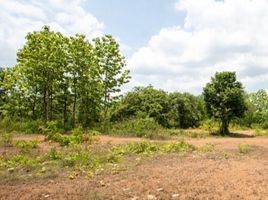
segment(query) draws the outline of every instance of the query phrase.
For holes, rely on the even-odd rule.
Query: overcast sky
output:
[[[138,0],[26,0],[0,0],[0,66],[13,66],[16,62],[16,51],[23,45],[25,36],[30,31],[39,30],[44,25],[50,25],[52,29],[68,35],[79,33],[85,34],[89,39],[106,34],[112,34],[120,43],[122,51],[127,59],[128,67],[131,71],[132,79],[126,88],[130,89],[134,86],[145,86],[149,84],[170,91],[183,91],[199,94],[205,84],[215,72],[227,70],[236,71],[239,79],[244,85],[247,91],[255,91],[259,89],[268,89],[268,0],[262,0]]]

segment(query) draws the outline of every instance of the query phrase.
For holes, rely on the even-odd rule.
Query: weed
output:
[[[210,143],[206,143],[204,146],[197,148],[197,152],[201,154],[209,152],[212,152],[214,150],[215,146],[215,144]]]
[[[16,147],[21,149],[22,151],[26,153],[31,151],[33,149],[38,147],[38,142],[37,140],[29,141],[19,140],[21,141],[17,141],[15,145]]]
[[[13,139],[13,135],[10,133],[5,132],[1,134],[1,140],[4,146],[12,146]]]
[[[250,148],[250,145],[246,143],[243,142],[239,144],[239,151],[241,154],[245,154],[249,152]]]
[[[57,160],[61,158],[61,154],[55,149],[57,148],[52,148],[47,155],[47,157],[51,160]]]
[[[150,155],[156,153],[161,153],[159,154],[166,153],[184,153],[192,151],[194,148],[193,146],[183,141],[175,143],[167,144],[169,143],[157,143],[149,142],[131,143],[115,147],[112,148],[112,152],[113,151],[120,155],[127,154],[127,153],[132,154],[141,154]]]
[[[157,123],[154,119],[150,118],[144,118],[140,119],[133,119],[120,122],[112,125],[111,133],[116,135],[127,136],[146,137],[152,137],[153,134],[156,134],[163,130],[162,126]]]

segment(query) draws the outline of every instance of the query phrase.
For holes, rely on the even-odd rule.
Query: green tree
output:
[[[228,134],[229,132],[228,128],[230,121],[236,117],[241,117],[246,110],[246,106],[244,98],[244,92],[242,84],[236,80],[236,76],[235,72],[217,72],[214,77],[211,78],[211,82],[206,85],[203,90],[204,99],[207,112],[210,117],[214,117],[215,119],[220,121],[220,134]]]
[[[170,101],[169,123],[171,127],[182,128],[184,128],[195,127],[199,125],[199,123],[203,117],[203,109],[201,105],[201,101],[200,98],[188,93],[180,93],[176,92],[169,95]]]
[[[53,112],[54,108],[53,106],[54,96],[56,92],[55,88],[57,87],[56,84],[58,84],[63,72],[62,67],[62,61],[65,57],[65,44],[63,39],[64,37],[61,33],[57,32],[50,31],[49,26],[44,26],[41,31],[37,32],[29,33],[26,37],[26,43],[23,48],[18,51],[17,56],[18,65],[22,68],[23,76],[25,80],[23,81],[27,83],[27,87],[31,89],[36,98],[42,97],[42,101],[43,119],[46,121],[53,119]]]
[[[148,87],[137,87],[132,91],[127,93],[116,107],[112,116],[112,119],[118,121],[130,118],[148,117],[153,118],[161,125],[167,127],[168,125],[168,120],[167,118],[169,110],[169,98],[166,92],[162,90],[158,90],[149,85]]]
[[[120,52],[119,45],[113,37],[109,35],[102,36],[104,37],[94,39],[94,46],[93,44],[94,50],[94,62],[98,68],[101,74],[100,78],[102,89],[102,113],[104,125],[104,131],[107,131],[107,125],[110,117],[108,112],[113,104],[119,97],[118,93],[121,91],[121,86],[129,81],[130,77],[129,70],[125,69],[126,65],[125,59]]]

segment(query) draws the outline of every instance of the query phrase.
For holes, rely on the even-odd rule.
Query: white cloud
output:
[[[201,92],[204,85],[216,71],[220,71],[227,70],[236,71],[240,80],[245,84],[247,90],[254,90],[262,88],[267,89],[268,81],[268,0],[227,0],[223,1],[215,0],[179,0],[176,5],[178,12],[185,11],[186,14],[183,26],[177,26],[164,28],[156,35],[152,37],[146,46],[142,47],[132,55],[128,62],[132,70],[133,78],[132,84],[144,85],[151,84],[163,89],[185,91],[197,93]]]
[[[89,39],[101,35],[105,25],[97,19],[90,13],[83,9],[82,5],[82,1],[76,0],[69,0],[68,2],[63,0],[28,0],[30,1],[22,0],[0,0],[0,6],[1,10],[0,15],[0,65],[9,66],[14,64],[16,59],[16,51],[23,45],[26,34],[31,31],[40,30],[43,25],[50,25],[53,30],[59,31],[65,34],[70,35],[77,33],[85,34]]]

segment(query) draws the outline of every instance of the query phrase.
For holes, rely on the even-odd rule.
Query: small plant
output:
[[[245,154],[249,152],[250,148],[250,145],[246,143],[243,142],[239,144],[239,151],[241,154]]]
[[[61,158],[61,156],[60,152],[57,151],[56,148],[52,148],[47,155],[49,156],[47,157],[51,160],[57,160]]]
[[[12,146],[13,139],[13,135],[10,133],[5,132],[1,134],[1,140],[4,146]]]
[[[214,150],[215,146],[216,145],[211,143],[207,143],[203,146],[198,148],[197,151],[197,152],[201,154],[209,152],[212,152]]]
[[[15,145],[17,148],[21,148],[24,153],[29,152],[33,149],[38,147],[38,141],[36,140],[31,141],[27,141],[21,140],[22,141],[17,141]]]
[[[182,153],[186,153],[191,151],[195,148],[191,145],[183,141],[175,143],[167,144],[169,143],[160,143],[146,142],[134,143],[130,143],[126,145],[122,146],[119,146],[112,148],[112,151],[116,153],[121,155],[129,153],[132,154],[141,154],[150,155],[156,153],[161,153],[159,154],[166,153],[177,153],[181,154]]]

